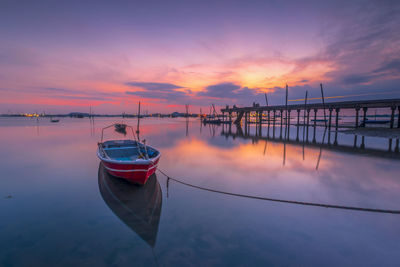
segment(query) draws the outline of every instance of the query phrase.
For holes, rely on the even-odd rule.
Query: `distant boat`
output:
[[[114,125],[115,129],[115,131],[120,133],[126,135],[126,126],[127,126],[126,124],[118,123]]]
[[[110,176],[107,172],[102,163],[100,163],[98,173],[98,184],[101,195],[105,202],[115,215],[149,245],[153,248],[156,242],[162,206],[162,190],[155,174],[150,177],[146,185],[139,187],[117,178]]]
[[[203,123],[206,124],[229,124],[232,122],[228,121],[224,121],[220,119],[210,118],[205,118],[204,120],[203,118]]]
[[[59,122],[59,119],[55,119],[51,118],[50,121],[50,122],[55,123]]]
[[[103,142],[103,134],[105,129],[115,126],[114,124],[104,128],[103,127],[101,140],[98,144],[97,156],[102,162],[105,168],[111,175],[125,179],[133,183],[144,185],[150,176],[155,173],[161,154],[157,149],[135,140],[111,140]],[[130,126],[125,126],[131,128],[133,134],[133,128]]]

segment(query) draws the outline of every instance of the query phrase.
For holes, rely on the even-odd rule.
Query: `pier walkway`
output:
[[[254,104],[250,107],[237,107],[235,106],[231,107],[227,106],[221,109],[224,120],[228,120],[232,121],[232,115],[236,115],[235,123],[240,124],[243,118],[246,125],[249,121],[250,113],[256,113],[257,122],[262,125],[263,116],[267,115],[268,123],[271,121],[270,117],[275,121],[277,117],[277,112],[279,112],[281,124],[285,121],[290,124],[291,111],[297,111],[297,121],[300,122],[300,113],[302,110],[306,111],[305,120],[308,126],[310,119],[310,113],[312,109],[314,112],[314,123],[318,122],[316,113],[320,110],[324,110],[324,116],[327,118],[323,120],[326,124],[327,127],[331,127],[333,116],[335,114],[336,124],[338,123],[340,110],[347,109],[353,109],[356,113],[354,126],[355,128],[360,127],[359,118],[360,109],[362,112],[363,122],[367,121],[367,111],[371,108],[389,108],[391,112],[389,127],[392,128],[396,127],[400,128],[400,99],[381,99],[379,100],[348,101],[321,103],[303,104],[268,106],[261,106],[257,104]],[[395,115],[397,109],[397,125],[395,125]],[[329,114],[325,115],[326,110]],[[285,112],[285,118],[282,117]],[[273,117],[269,116],[273,113]]]

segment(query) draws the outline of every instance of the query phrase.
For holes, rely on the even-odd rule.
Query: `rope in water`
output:
[[[203,187],[195,185],[173,178],[168,175],[163,171],[158,168],[158,171],[169,179],[178,183],[194,188],[206,191],[223,194],[227,195],[240,197],[267,201],[284,203],[300,205],[311,206],[340,209],[359,211],[367,212],[384,213],[396,214],[400,214],[400,210],[379,209],[349,206],[345,206],[319,203],[288,200],[272,198],[257,196],[247,195],[229,192]]]

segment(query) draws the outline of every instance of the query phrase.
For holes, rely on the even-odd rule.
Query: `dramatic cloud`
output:
[[[179,89],[184,87],[168,83],[164,83],[148,82],[127,82],[126,85],[134,87],[138,87],[143,89],[155,91],[170,91],[174,89]]]
[[[201,92],[197,95],[202,96],[206,96],[220,98],[232,98],[235,93],[242,87],[240,86],[232,83],[226,82],[228,83],[223,83],[212,85],[206,87],[204,92]]]
[[[168,83],[146,82],[129,82],[124,84],[130,86],[139,88],[142,90],[134,91],[126,91],[126,94],[132,95],[144,98],[162,100],[177,103],[181,101],[187,101],[189,97],[190,90],[186,89],[185,91],[179,91],[175,89],[180,89],[184,87],[173,84]]]

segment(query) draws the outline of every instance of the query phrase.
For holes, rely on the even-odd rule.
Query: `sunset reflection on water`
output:
[[[114,214],[119,202],[106,203],[99,191],[98,178],[99,162],[95,153],[101,133],[101,128],[121,119],[95,119],[94,126],[86,119],[61,118],[60,123],[52,124],[42,118],[38,120],[1,118],[0,123],[3,148],[0,152],[2,175],[0,182],[0,214],[3,219],[0,223],[0,262],[5,265],[12,263],[23,265],[30,263],[45,265],[95,264],[100,266],[113,264],[124,265],[136,264],[156,265],[156,261],[162,265],[186,264],[237,265],[271,264],[296,265],[323,264],[327,265],[374,264],[396,265],[400,245],[399,230],[400,215],[371,213],[295,205],[234,197],[195,189],[169,180],[158,172],[156,178],[162,189],[162,206],[153,251],[144,242],[134,227],[128,227],[124,216]],[[393,152],[386,154],[386,140],[379,140],[374,146],[382,145],[382,152],[369,154],[349,149],[341,151],[337,148],[276,140],[224,135],[222,127],[203,125],[197,120],[149,118],[141,121],[140,135],[151,145],[158,148],[162,153],[159,169],[175,179],[198,186],[234,193],[298,201],[388,209],[400,209],[399,157]],[[339,144],[352,144],[352,136],[339,135]],[[129,138],[111,131],[106,133],[105,138]],[[126,189],[123,195],[114,190],[108,199],[126,197]],[[127,123],[136,126],[136,119],[124,119]],[[322,133],[318,128],[319,142]],[[297,133],[293,127],[291,134]],[[119,184],[120,191],[125,188]]]

